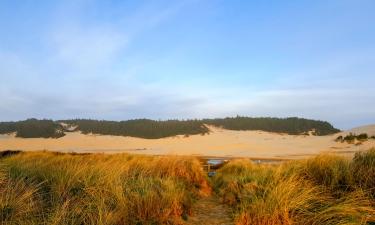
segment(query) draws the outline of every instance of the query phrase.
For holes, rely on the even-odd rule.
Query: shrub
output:
[[[346,141],[348,143],[354,143],[356,140],[359,141],[358,145],[362,143],[360,142],[367,141],[369,137],[368,136],[366,133],[362,133],[358,135],[352,134],[354,133],[350,133],[344,137],[340,136],[338,136],[335,140],[335,141],[339,141],[343,142]]]
[[[343,136],[342,135],[338,136],[335,140],[337,142],[342,142],[343,140]]]
[[[357,137],[356,135],[356,139],[360,141],[367,140],[368,139],[368,135],[366,133],[363,133],[359,134]]]
[[[350,133],[351,134],[346,135],[343,140],[349,143],[354,143],[355,139],[356,141],[356,136],[354,134]]]
[[[8,157],[14,155],[21,153],[21,151],[19,150],[7,150],[3,151],[0,151],[0,158]]]

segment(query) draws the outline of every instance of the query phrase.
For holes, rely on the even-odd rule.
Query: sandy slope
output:
[[[353,134],[359,135],[361,133],[366,133],[370,136],[375,136],[375,125],[366,125],[368,126],[363,126],[354,128],[349,130],[343,133],[347,134],[350,133],[355,133]]]
[[[12,135],[0,135],[0,150],[10,149],[33,150],[71,151],[82,152],[102,152],[111,153],[124,152],[144,154],[170,154],[233,157],[281,158],[299,158],[325,151],[337,152],[345,154],[351,154],[355,151],[364,150],[375,146],[375,140],[368,141],[363,144],[358,146],[342,143],[335,142],[334,140],[339,134],[326,136],[297,136],[257,131],[234,131],[219,129],[214,127],[210,127],[211,131],[210,135],[193,135],[189,137],[180,136],[160,139],[145,139],[129,137],[110,136],[100,135],[84,135],[77,132],[69,133],[64,137],[57,139],[31,138],[33,139],[16,138]],[[375,126],[365,126],[366,131],[375,133]],[[360,128],[356,128],[356,132],[360,131]]]

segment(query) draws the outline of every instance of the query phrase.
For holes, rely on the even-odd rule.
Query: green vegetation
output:
[[[54,138],[58,138],[64,136],[66,132],[72,131],[71,127],[76,127],[75,131],[80,131],[86,134],[92,133],[94,134],[126,136],[145,138],[160,138],[181,135],[187,136],[197,134],[205,134],[210,131],[205,125],[211,125],[221,127],[232,130],[259,130],[291,134],[295,135],[300,134],[306,134],[311,132],[315,135],[325,135],[335,133],[339,131],[327,122],[297,118],[260,118],[238,117],[233,118],[192,120],[174,120],[158,121],[145,119],[141,119],[124,121],[105,121],[77,119],[78,120],[62,120],[58,121],[29,119],[24,121],[14,122],[0,122],[0,134],[4,134],[16,132],[17,137],[31,138],[35,137]]]
[[[157,121],[145,119],[137,119],[139,120],[118,121],[108,121],[86,120],[70,120],[60,121],[68,124],[77,125],[79,130],[86,134],[90,133],[106,135],[128,136],[146,138],[160,138],[173,136],[178,135],[185,135],[204,134],[209,132],[208,128],[204,126],[202,122],[198,120],[191,120],[181,121],[177,120]]]
[[[357,153],[352,161],[342,157],[329,155],[321,155],[308,160],[289,162],[279,165],[256,165],[247,160],[232,161],[219,170],[217,175],[212,182],[216,190],[226,204],[230,205],[234,209],[236,224],[247,225],[273,225],[296,224],[307,225],[318,224],[322,225],[347,224],[372,224],[375,220],[375,197],[374,192],[375,182],[375,148],[365,153]]]
[[[9,154],[0,159],[0,224],[65,224],[101,224],[105,225],[132,224],[182,224],[182,218],[189,214],[193,201],[211,190],[208,186],[199,161],[193,158],[171,157],[150,157],[121,154],[117,155],[86,155],[40,152]]]
[[[287,118],[278,118],[260,117],[260,118],[242,117],[238,116],[233,118],[215,119],[211,119],[203,120],[204,123],[221,127],[232,130],[260,130],[264,131],[285,133],[297,135],[298,134],[305,134],[311,131],[316,135],[326,135],[336,133],[340,131],[327,122],[300,118],[295,117]]]
[[[63,128],[60,124],[55,122],[51,120],[47,120],[27,119],[29,120],[14,122],[0,122],[0,134],[4,134],[16,132],[16,137],[31,138],[36,138],[40,137],[45,138],[58,138],[64,136]]]
[[[358,135],[352,134],[354,133],[350,133],[344,137],[340,135],[336,139],[337,142],[345,142],[350,143],[352,144],[356,142],[356,141],[361,142],[367,141],[369,138],[367,134],[366,133],[362,133]],[[369,137],[372,138],[374,137]]]

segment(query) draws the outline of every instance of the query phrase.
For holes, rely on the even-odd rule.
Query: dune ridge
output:
[[[321,136],[305,135],[291,135],[261,131],[238,131],[228,130],[212,126],[208,126],[210,130],[209,134],[202,135],[178,136],[156,139],[147,139],[130,137],[103,135],[83,134],[79,132],[68,132],[65,136],[58,139],[48,138],[19,138],[14,135],[0,135],[0,150],[15,149],[28,151],[45,150],[68,152],[120,153],[124,152],[140,154],[159,155],[188,155],[205,156],[228,157],[246,157],[269,158],[302,158],[306,156],[313,155],[323,152],[332,152],[351,155],[355,152],[368,149],[375,146],[375,140],[369,140],[359,145],[336,142],[334,141],[337,136],[345,134],[351,131],[362,132],[375,133],[375,125],[369,125],[342,132],[332,135]]]

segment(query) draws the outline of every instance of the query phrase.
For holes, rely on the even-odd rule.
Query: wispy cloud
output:
[[[59,27],[59,29],[54,31],[51,36],[51,49],[56,52],[57,59],[61,64],[80,71],[85,70],[91,71],[101,66],[110,64],[126,45],[128,41],[126,36],[113,29],[105,27],[85,27],[81,25],[72,25],[74,26]]]
[[[249,2],[234,2],[187,0],[173,2],[164,0],[131,2],[78,0],[64,2],[60,4],[40,4],[41,10],[50,12],[39,16],[32,25],[45,21],[42,26],[31,29],[8,15],[0,18],[9,23],[7,31],[0,36],[0,120],[21,119],[29,117],[51,118],[55,119],[81,117],[117,120],[142,117],[158,119],[218,117],[239,115],[260,116],[298,116],[331,121],[341,129],[375,121],[375,109],[372,102],[375,98],[374,83],[374,45],[371,38],[375,34],[365,22],[374,16],[372,12],[359,13],[359,6],[354,17],[341,12],[335,20],[324,14],[316,20],[323,3],[318,1],[317,6],[311,11],[301,3],[296,9],[284,9],[282,3],[270,11],[258,11],[257,6]],[[342,25],[341,20],[354,21],[350,29],[341,28],[335,33],[336,24]],[[299,15],[309,23],[308,27],[289,16],[297,9]],[[32,9],[25,10],[29,19],[34,20]],[[320,21],[329,20],[329,24],[322,28]]]

